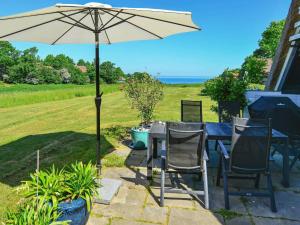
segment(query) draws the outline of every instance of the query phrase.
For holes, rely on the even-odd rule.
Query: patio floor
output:
[[[298,161],[291,174],[291,188],[285,188],[280,184],[281,178],[280,155],[275,155],[275,161],[271,162],[273,182],[278,211],[277,213],[272,213],[269,206],[269,199],[265,198],[252,198],[230,197],[230,201],[231,207],[230,211],[224,210],[223,187],[215,187],[217,155],[213,150],[211,153],[208,174],[209,176],[210,210],[205,210],[200,203],[188,195],[176,194],[166,194],[165,207],[161,208],[158,203],[159,197],[159,170],[155,171],[153,181],[149,182],[146,179],[146,170],[145,165],[146,151],[132,151],[124,147],[125,148],[117,151],[121,154],[129,154],[126,161],[127,167],[119,168],[108,168],[103,171],[103,177],[120,179],[124,182],[119,191],[119,192],[110,205],[105,205],[95,204],[92,210],[88,223],[90,225],[121,225],[125,224],[136,225],[149,225],[153,224],[174,225],[213,225],[217,224],[236,225],[264,225],[268,224],[277,225],[285,225],[300,224],[300,164]],[[201,188],[201,183],[198,176],[184,176],[179,178],[184,181],[188,187]],[[254,187],[253,181],[237,180],[230,180],[230,188],[236,190],[240,187]],[[262,177],[260,186],[261,190],[266,189],[266,183],[264,177]]]

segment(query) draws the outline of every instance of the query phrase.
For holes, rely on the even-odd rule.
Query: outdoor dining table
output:
[[[147,179],[152,179],[153,159],[158,158],[158,140],[166,140],[166,124],[163,122],[156,122],[152,124],[150,129],[148,138],[147,157]],[[283,144],[284,148],[283,154],[282,183],[283,187],[289,187],[290,183],[289,175],[290,175],[289,163],[288,142],[288,136],[272,128],[272,142],[279,142]],[[207,141],[212,140],[231,140],[232,136],[232,123],[226,123],[206,122]]]

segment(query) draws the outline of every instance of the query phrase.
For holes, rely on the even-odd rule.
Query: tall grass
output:
[[[78,97],[89,96],[93,96],[95,93],[95,84],[85,85],[63,84],[38,85],[34,85],[22,84],[12,85],[0,83],[0,108],[4,108],[37,103],[69,99]],[[119,84],[110,85],[101,85],[101,88],[104,93],[105,94],[114,92],[119,91]]]

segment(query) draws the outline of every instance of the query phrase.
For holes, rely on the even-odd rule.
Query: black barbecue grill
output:
[[[285,134],[289,137],[291,147],[290,150],[290,155],[295,156],[290,166],[291,168],[299,158],[300,160],[300,109],[291,99],[287,97],[275,96],[263,96],[248,106],[248,110],[251,118],[260,119],[272,118],[272,128],[277,130]],[[281,149],[275,149],[279,151]]]

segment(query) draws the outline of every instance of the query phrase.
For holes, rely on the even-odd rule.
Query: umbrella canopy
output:
[[[86,44],[90,43],[95,44],[96,89],[96,99],[95,97],[96,110],[97,148],[96,146],[98,175],[100,173],[101,166],[100,155],[100,112],[101,100],[99,74],[99,44],[109,44],[113,43],[140,40],[146,40],[161,39],[174,34],[199,30],[199,28],[193,23],[190,12],[184,12],[139,8],[122,8],[118,7],[114,8],[110,5],[98,3],[88,3],[84,5],[72,4],[58,4],[52,7],[15,15],[0,18],[0,40],[12,41],[35,42],[45,43],[53,45],[56,44]]]
[[[54,44],[95,43],[95,32],[99,32],[99,42],[107,44],[126,41],[143,40],[161,39],[170,35],[185,32],[194,31],[199,29],[192,21],[190,12],[182,12],[162,10],[137,8],[114,8],[109,5],[98,3],[89,3],[84,5],[66,4],[57,4],[56,6],[11,16],[0,18],[0,36],[1,40],[14,41],[41,42],[41,43]],[[97,19],[98,21],[97,28],[96,25]]]

